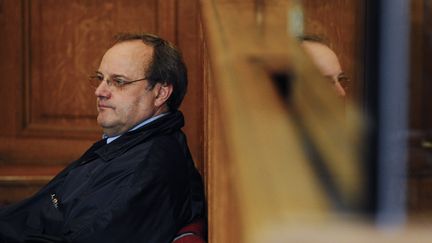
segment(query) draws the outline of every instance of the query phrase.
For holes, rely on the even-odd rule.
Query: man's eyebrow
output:
[[[112,77],[121,78],[128,79],[128,77],[124,75],[118,74],[114,74],[110,76]],[[105,75],[103,73],[99,71],[95,71],[96,74],[99,74],[103,76]]]
[[[340,77],[347,77],[346,73],[342,71],[342,72],[339,73],[337,77],[339,78]]]
[[[127,77],[127,76],[119,74],[114,74],[110,76],[117,78],[121,78],[130,80],[131,79]]]

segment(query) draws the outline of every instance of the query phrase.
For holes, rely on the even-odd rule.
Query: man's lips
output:
[[[109,105],[105,104],[100,104],[100,103],[97,105],[98,109],[105,109],[109,108],[113,109],[113,107]]]

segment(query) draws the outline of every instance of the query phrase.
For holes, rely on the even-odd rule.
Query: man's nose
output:
[[[104,98],[108,98],[111,97],[111,92],[109,87],[106,81],[104,79],[95,90],[95,95],[98,97]]]

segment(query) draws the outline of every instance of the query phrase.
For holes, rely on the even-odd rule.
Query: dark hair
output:
[[[301,42],[306,41],[311,42],[318,43],[322,44],[326,46],[329,46],[328,42],[324,37],[316,35],[310,34],[304,34],[306,35],[297,36],[297,40],[299,40]]]
[[[177,110],[181,104],[187,90],[188,79],[187,76],[187,69],[180,52],[173,44],[155,35],[147,33],[141,33],[137,34],[133,33],[120,33],[115,36],[113,45],[127,41],[140,40],[145,44],[153,47],[153,54],[152,59],[146,70],[144,75],[148,79],[151,89],[158,83],[172,85],[173,87],[173,91],[167,102],[168,107],[172,111]]]

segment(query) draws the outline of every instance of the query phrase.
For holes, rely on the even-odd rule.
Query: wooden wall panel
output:
[[[183,1],[178,3],[177,23],[176,34],[177,43],[182,52],[185,61],[188,68],[189,84],[187,94],[181,108],[184,113],[186,122],[185,131],[188,135],[188,142],[198,168],[203,172],[204,167],[203,138],[204,129],[203,98],[203,39],[200,33],[200,10],[198,1]]]
[[[159,0],[159,4],[157,6],[157,16],[158,14],[157,23],[157,30],[158,34],[167,40],[173,43],[177,43],[177,8],[178,8],[177,4],[177,0],[167,0],[163,1]]]
[[[110,41],[113,34],[122,31],[133,31],[142,30],[155,33],[157,20],[156,8],[157,2],[153,0],[139,1],[32,1],[26,0],[24,8],[24,19],[26,19],[24,37],[25,47],[25,91],[24,128],[27,133],[35,132],[46,135],[55,136],[60,131],[69,133],[76,137],[81,130],[81,137],[88,137],[89,131],[100,132],[95,122],[96,117],[95,100],[92,89],[86,82],[87,77],[97,69],[99,61]],[[142,16],[146,16],[147,21],[142,21]]]
[[[408,208],[410,213],[417,216],[424,217],[424,215],[430,215],[432,211],[432,112],[431,114],[432,106],[430,100],[430,95],[432,91],[432,69],[430,68],[432,64],[430,57],[432,54],[432,5],[429,0],[416,0],[411,2],[411,78],[409,90],[410,94],[409,112],[409,128],[410,128],[408,140],[409,163],[408,168]]]
[[[363,25],[363,2],[358,0],[338,0],[326,1],[304,0],[302,2],[304,11],[305,33],[317,35],[323,37],[327,41],[329,45],[336,53],[340,60],[342,68],[352,81],[349,86],[348,93],[354,100],[361,102],[363,81],[362,80],[362,68],[361,53]]]
[[[2,73],[1,77],[0,96],[1,101],[0,106],[1,111],[0,116],[0,120],[2,124],[0,127],[0,132],[2,135],[11,136],[16,132],[17,128],[20,124],[17,114],[17,108],[21,107],[20,99],[21,95],[21,83],[22,79],[21,68],[22,64],[21,59],[23,52],[21,43],[22,35],[21,26],[23,25],[23,21],[21,17],[22,3],[19,1],[9,1],[0,1],[0,30],[2,34],[2,38],[0,40],[0,72]]]

